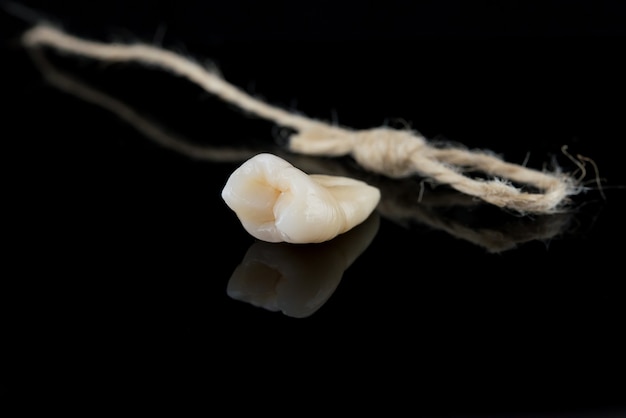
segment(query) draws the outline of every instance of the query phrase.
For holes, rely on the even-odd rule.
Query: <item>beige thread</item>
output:
[[[401,178],[413,175],[420,175],[497,206],[523,213],[550,214],[564,211],[570,196],[582,191],[577,181],[565,174],[534,170],[521,165],[509,163],[489,153],[450,147],[440,148],[432,145],[423,137],[414,131],[393,129],[384,127],[358,131],[336,126],[289,112],[252,97],[192,60],[165,49],[139,43],[134,44],[102,43],[78,38],[48,25],[40,24],[25,32],[21,40],[27,47],[46,46],[70,53],[111,62],[137,62],[157,66],[187,79],[220,98],[252,114],[296,131],[291,137],[288,146],[290,151],[307,155],[330,156],[350,155],[365,169],[394,178]],[[469,178],[462,171],[479,171],[493,178],[489,180]],[[541,192],[528,192],[514,186],[512,182],[529,186]]]

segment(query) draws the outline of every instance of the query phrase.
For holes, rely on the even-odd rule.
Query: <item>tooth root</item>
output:
[[[322,175],[308,175],[284,160],[272,154],[261,153],[245,162],[231,174],[222,192],[222,197],[228,206],[235,212],[243,226],[251,235],[263,241],[271,242],[314,243],[327,241],[353,228],[364,221],[375,209],[380,199],[380,193],[378,189],[361,181],[345,177]]]

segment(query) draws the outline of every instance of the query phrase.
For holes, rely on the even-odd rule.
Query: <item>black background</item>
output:
[[[29,369],[4,386],[7,397],[28,388],[58,389],[105,406],[130,397],[150,405],[154,400],[202,404],[205,414],[225,408],[295,414],[369,410],[425,416],[618,416],[624,407],[623,331],[624,167],[624,7],[617,2],[314,2],[56,2],[20,1],[37,13],[4,2],[2,66],[6,228],[8,245],[5,281],[17,287],[6,292],[11,306],[6,317],[18,370]],[[578,167],[560,151],[563,146],[596,162],[604,189],[598,190],[592,165],[587,164],[588,191],[575,197],[565,228],[553,237],[540,237],[545,218],[517,217],[485,206],[469,210],[443,206],[433,213],[451,223],[506,234],[510,225],[537,237],[498,253],[418,218],[393,219],[380,212],[376,237],[346,271],[332,296],[313,315],[299,319],[230,298],[226,291],[230,277],[254,241],[219,197],[227,177],[242,161],[197,161],[158,145],[107,110],[48,85],[16,40],[34,16],[57,24],[76,34],[102,40],[157,42],[191,57],[210,60],[230,82],[276,105],[355,128],[409,125],[429,138],[454,141],[472,148],[493,150],[507,160],[539,168],[553,162],[569,173]],[[198,87],[163,72],[134,65],[103,65],[48,53],[49,59],[62,70],[136,109],[170,131],[203,146],[249,146],[258,151],[275,149],[279,132],[271,123],[251,118],[203,93]],[[424,198],[441,196],[437,190],[428,189]],[[408,181],[408,194],[420,189]]]

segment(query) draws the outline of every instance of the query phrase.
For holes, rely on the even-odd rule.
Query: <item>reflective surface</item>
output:
[[[345,271],[361,254],[375,237],[379,224],[379,215],[375,213],[360,225],[330,241],[318,244],[293,245],[286,243],[272,243],[257,241],[247,251],[241,263],[234,271],[227,285],[227,294],[234,299],[244,301],[271,311],[279,311],[288,316],[298,318],[308,317],[317,311],[328,299],[338,286]]]
[[[429,137],[454,141],[503,154],[507,160],[539,167],[554,164],[583,177],[590,189],[575,199],[572,212],[546,217],[525,217],[509,214],[418,178],[398,182],[364,172],[348,159],[312,158],[288,154],[281,145],[286,132],[241,114],[174,76],[136,66],[104,66],[46,54],[50,68],[38,66],[23,50],[4,49],[5,154],[11,246],[9,257],[20,268],[11,276],[20,286],[11,320],[22,342],[31,339],[70,355],[68,362],[81,362],[125,376],[130,364],[157,376],[154,363],[176,375],[183,391],[195,395],[198,373],[253,390],[261,377],[273,375],[292,382],[319,381],[338,391],[343,384],[364,390],[354,401],[377,403],[374,395],[391,386],[398,394],[397,405],[412,405],[414,411],[435,415],[548,416],[570,412],[617,413],[623,400],[621,335],[624,329],[623,250],[625,195],[622,157],[613,147],[623,140],[623,106],[610,101],[626,92],[618,65],[600,49],[565,41],[542,49],[530,41],[509,44],[509,53],[487,41],[464,53],[467,44],[420,45],[426,67],[403,57],[407,50],[386,45],[388,65],[365,60],[380,44],[303,45],[315,53],[332,54],[332,69],[301,52],[279,61],[275,44],[187,45],[196,52],[216,59],[227,79],[277,103],[312,116],[331,120],[335,111],[340,123],[357,128],[408,123]],[[219,196],[226,179],[241,162],[261,151],[277,153],[305,172],[342,175],[361,179],[381,189],[382,200],[374,215],[359,227],[322,245],[263,244],[249,236]],[[569,153],[592,159],[583,172],[561,149],[567,143]],[[590,54],[596,65],[576,68],[578,54]],[[45,83],[41,70],[48,68],[66,77]],[[475,60],[463,73],[455,56]],[[215,364],[225,364],[229,371],[216,374]],[[301,394],[303,401],[320,398]]]

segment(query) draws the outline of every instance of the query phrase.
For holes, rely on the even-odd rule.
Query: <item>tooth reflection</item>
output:
[[[353,229],[329,241],[317,244],[300,244],[256,242],[249,248],[241,263],[234,271],[227,286],[227,293],[230,297],[271,311],[280,312],[293,318],[303,318],[312,315],[328,300],[339,284],[345,271],[362,253],[371,243],[379,228],[379,216],[374,212],[367,220]]]

